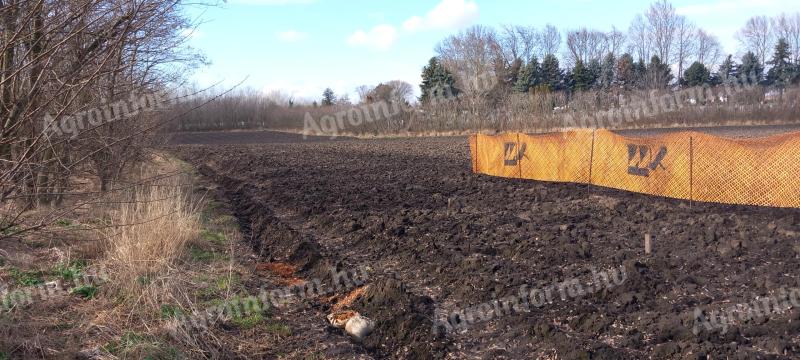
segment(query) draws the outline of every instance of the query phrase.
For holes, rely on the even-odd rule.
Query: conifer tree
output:
[[[335,94],[332,89],[328,88],[326,88],[323,93],[323,98],[322,96],[321,104],[324,106],[331,106],[336,102],[336,98]]]
[[[766,63],[772,66],[767,74],[766,81],[767,85],[774,85],[782,87],[793,82],[797,76],[795,68],[791,63],[791,53],[789,49],[789,45],[785,39],[781,38],[777,44],[771,60]]]
[[[517,81],[514,86],[514,91],[522,93],[527,93],[531,85],[533,75],[532,73],[532,69],[530,68],[530,64],[525,64],[527,65],[521,67],[519,73],[517,77]]]
[[[645,84],[647,89],[662,89],[667,88],[672,79],[671,69],[668,64],[663,63],[657,55],[653,55],[650,62],[647,66]]]
[[[718,70],[718,75],[719,79],[723,82],[729,82],[735,80],[738,76],[738,67],[734,60],[732,59],[732,55],[728,55],[727,57],[720,66]]]
[[[695,61],[684,73],[684,83],[689,86],[700,86],[709,83],[710,79],[710,71],[702,63]]]
[[[578,60],[572,72],[572,88],[576,91],[585,91],[591,89],[596,79],[590,68],[585,66],[581,60]]]
[[[551,91],[556,91],[562,89],[564,77],[563,71],[560,69],[558,60],[553,54],[548,54],[541,63],[541,84],[546,86]]]
[[[440,62],[437,57],[432,57],[427,65],[423,68],[422,75],[422,82],[420,85],[421,94],[419,100],[424,103],[435,99],[452,97],[458,95],[458,90],[455,85],[455,78]]]
[[[739,67],[739,78],[745,77],[749,82],[753,82],[757,83],[763,81],[763,75],[764,69],[756,56],[753,52],[747,52],[742,58],[741,63]]]
[[[603,61],[598,79],[598,84],[600,88],[605,89],[611,88],[615,81],[615,69],[617,62],[615,58],[613,53],[608,53],[605,57]]]
[[[615,71],[616,73],[615,84],[619,85],[627,89],[630,89],[636,86],[636,65],[634,62],[633,58],[629,53],[624,53],[617,62]]]

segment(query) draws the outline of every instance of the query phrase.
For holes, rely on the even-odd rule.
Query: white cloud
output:
[[[315,0],[229,0],[229,2],[234,4],[251,5],[281,6],[282,5],[292,5],[309,4],[315,2]]]
[[[362,46],[380,50],[388,50],[397,39],[398,35],[396,30],[392,25],[383,24],[374,27],[368,31],[359,30],[350,35],[347,39],[347,43],[352,46]]]
[[[439,29],[452,30],[462,28],[475,22],[479,18],[478,7],[475,0],[443,0],[424,16],[414,16],[405,21],[402,26],[405,30],[410,32],[433,29]],[[388,24],[381,24],[367,31],[359,30],[350,35],[347,39],[347,43],[352,46],[359,46],[368,47],[379,50],[387,50],[392,46],[399,36],[396,28]]]
[[[290,43],[297,42],[301,41],[306,39],[308,35],[306,33],[300,32],[293,30],[286,30],[288,31],[283,31],[276,34],[277,38],[282,42]]]
[[[403,23],[403,28],[408,31],[434,30],[438,29],[453,30],[461,28],[472,24],[478,19],[479,15],[478,6],[474,0],[443,0],[424,16],[414,16],[410,18]]]

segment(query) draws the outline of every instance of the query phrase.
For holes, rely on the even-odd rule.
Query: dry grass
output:
[[[165,157],[155,156],[142,168],[126,174],[113,190],[91,199],[93,203],[40,233],[30,233],[27,238],[16,237],[0,246],[0,252],[7,260],[5,265],[0,264],[0,280],[10,280],[12,267],[23,275],[36,274],[45,282],[57,280],[63,276],[55,271],[79,259],[82,272],[103,274],[109,277],[95,286],[96,296],[86,297],[68,292],[18,307],[0,317],[0,358],[94,358],[98,359],[135,358],[173,359],[232,358],[302,358],[306,351],[294,350],[295,355],[282,349],[281,344],[297,341],[293,332],[295,324],[270,311],[248,314],[229,310],[264,289],[283,287],[303,280],[294,278],[295,267],[282,263],[260,264],[248,245],[243,242],[237,219],[232,216],[230,203],[205,199],[218,194],[216,185],[196,176],[187,164]],[[223,307],[224,311],[205,328],[196,328],[186,321],[192,315]],[[21,281],[13,289],[33,289]],[[158,181],[149,181],[160,174]]]
[[[80,259],[86,272],[105,274],[108,278],[96,286],[97,296],[89,298],[67,293],[18,308],[0,317],[0,358],[75,358],[79,352],[88,358],[156,358],[160,359],[207,358],[243,358],[257,354],[279,354],[276,345],[291,332],[286,323],[266,312],[251,316],[226,315],[207,329],[194,329],[184,323],[184,316],[238,301],[258,293],[263,286],[274,287],[285,286],[287,279],[266,269],[257,272],[258,259],[252,256],[249,246],[242,242],[237,219],[233,217],[227,203],[210,200],[216,186],[196,177],[188,165],[167,156],[155,156],[141,168],[126,174],[118,185],[127,190],[114,190],[92,199],[92,205],[71,213],[69,220],[23,238],[17,237],[0,245],[0,253],[7,261],[0,265],[0,280],[9,281],[11,268],[42,275],[42,281],[60,280],[60,275],[51,275],[60,266]],[[289,264],[268,267],[286,276],[291,276],[295,270]],[[16,284],[13,289],[29,289],[28,285]],[[149,181],[159,174],[159,181]]]
[[[110,221],[111,226],[104,231],[105,245],[105,263],[109,278],[109,288],[127,300],[144,301],[156,307],[163,301],[166,294],[163,287],[168,287],[170,272],[185,253],[189,243],[198,238],[202,227],[199,217],[200,209],[199,202],[192,199],[191,179],[187,176],[174,176],[151,183],[136,186],[122,194],[116,210],[111,211]],[[147,178],[149,170],[143,169],[143,178]]]

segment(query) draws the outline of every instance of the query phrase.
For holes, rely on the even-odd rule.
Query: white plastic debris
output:
[[[342,311],[334,313],[328,315],[327,318],[331,325],[338,328],[344,328],[345,332],[360,342],[373,331],[375,327],[374,321],[362,316],[358,313],[354,311]]]
[[[348,320],[345,327],[345,332],[360,341],[367,336],[373,331],[375,326],[374,321],[356,314],[356,315]]]

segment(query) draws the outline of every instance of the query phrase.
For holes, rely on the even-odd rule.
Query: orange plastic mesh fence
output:
[[[478,168],[478,157],[475,155],[478,153],[477,144],[477,135],[474,135],[469,137],[469,145],[471,157],[471,161],[472,169],[473,173],[480,173],[479,169]]]
[[[521,158],[522,178],[544,181],[571,182],[585,183],[590,180],[592,139],[592,131],[583,130],[539,135],[520,135],[521,151],[525,154]]]
[[[672,134],[658,137],[642,138],[623,137],[606,130],[597,130],[592,167],[592,184],[607,187],[636,192],[683,199],[691,199],[690,137],[683,134]]]
[[[514,133],[492,136],[478,134],[470,137],[473,171],[494,176],[549,181],[583,183],[647,194],[681,199],[720,203],[786,207],[800,207],[800,158],[796,153],[800,148],[800,132],[755,139],[740,140],[728,139],[695,132],[679,132],[653,137],[625,137],[606,130],[575,130],[565,132],[537,135],[518,134]]]
[[[477,153],[472,154],[476,159],[478,172],[494,176],[505,177],[520,178],[520,168],[518,163],[513,161],[514,153],[518,152],[518,139],[520,135],[516,134],[506,134],[494,136],[479,135],[476,140]]]
[[[694,192],[694,199],[700,201],[780,207],[800,207],[800,157],[797,152],[800,148],[800,133],[785,134],[755,139],[745,139],[741,140],[723,139],[703,134],[694,133],[693,138],[694,168],[693,172]]]

